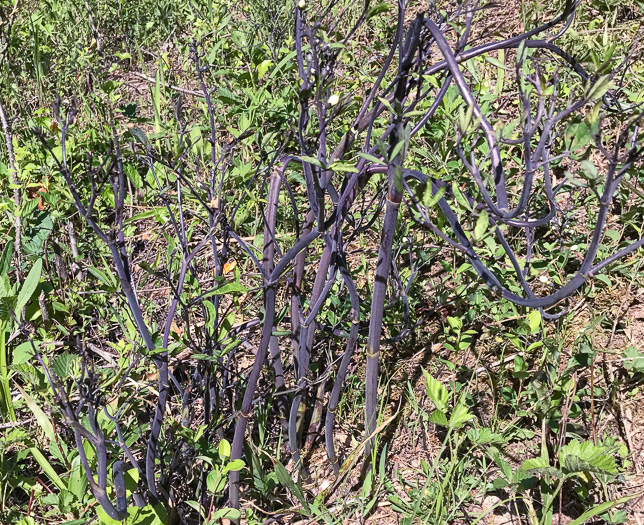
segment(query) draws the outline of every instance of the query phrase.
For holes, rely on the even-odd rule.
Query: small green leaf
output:
[[[426,391],[428,396],[438,410],[445,412],[448,410],[448,403],[449,395],[445,386],[433,377],[423,368],[422,369],[426,383]]]

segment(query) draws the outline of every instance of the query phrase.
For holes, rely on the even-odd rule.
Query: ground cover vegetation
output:
[[[431,523],[641,523],[644,460],[642,256],[644,213],[644,54],[641,1],[365,2],[162,0],[156,2],[3,0],[0,9],[1,230],[4,238],[0,261],[0,518],[2,523]]]

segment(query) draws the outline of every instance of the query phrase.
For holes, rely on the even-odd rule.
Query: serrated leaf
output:
[[[423,368],[422,369],[426,383],[426,391],[428,396],[439,411],[446,412],[448,409],[448,404],[449,394],[445,386],[433,377]]]
[[[53,370],[60,379],[65,379],[71,374],[72,368],[74,361],[78,359],[78,357],[66,352],[58,355],[53,359],[52,366]]]
[[[448,427],[448,423],[446,415],[443,411],[439,410],[434,410],[429,416],[429,421],[434,424],[440,426],[444,427]]]

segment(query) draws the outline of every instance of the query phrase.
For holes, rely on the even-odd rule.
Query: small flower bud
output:
[[[339,100],[339,98],[337,94],[333,94],[329,97],[328,102],[328,103],[330,106],[334,106],[338,104]]]
[[[299,8],[302,9],[304,8],[306,4],[305,0],[299,0],[298,5]]]

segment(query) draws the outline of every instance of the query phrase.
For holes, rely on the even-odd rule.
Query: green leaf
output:
[[[148,144],[148,139],[146,135],[139,127],[135,126],[131,128],[129,128],[130,133],[136,140],[138,142],[144,146]]]
[[[264,60],[258,65],[257,66],[258,76],[261,80],[263,78],[268,70],[269,67],[273,65],[273,62],[270,60]]]
[[[230,471],[239,471],[243,469],[245,465],[244,461],[240,459],[235,459],[227,464],[224,468],[223,471],[224,474]]]
[[[606,92],[612,88],[611,75],[604,75],[597,80],[594,84],[590,85],[586,93],[586,97],[589,101],[593,101],[601,99],[606,93]]]
[[[217,494],[225,488],[226,480],[227,479],[223,472],[217,466],[215,469],[211,470],[207,476],[206,481],[207,490],[213,494]]]
[[[111,281],[108,277],[106,273],[94,267],[88,266],[87,269],[90,273],[109,288],[112,289],[116,288],[116,283]]]
[[[474,231],[474,235],[475,239],[479,240],[483,238],[483,237],[487,231],[489,224],[489,216],[487,210],[482,210],[478,218]]]
[[[635,498],[642,496],[642,491],[622,497],[616,500],[602,503],[593,508],[586,511],[579,517],[571,522],[570,525],[581,525],[592,518],[609,510],[617,506],[627,502]]]
[[[595,445],[589,441],[580,442],[578,441],[572,441],[560,449],[559,454],[559,458],[560,464],[572,473],[576,473],[588,471],[592,472],[601,473],[615,474],[617,471],[615,460],[607,451],[605,447]]]
[[[442,186],[438,188],[437,192],[432,194],[432,187],[431,183],[427,183],[423,197],[423,205],[428,208],[430,208],[440,201],[443,197],[446,191],[446,186]]]
[[[79,357],[66,352],[63,353],[58,355],[53,359],[52,367],[56,375],[61,379],[66,379],[71,373],[73,364]]]
[[[201,299],[216,295],[222,295],[232,293],[246,294],[248,291],[244,286],[239,283],[235,282],[230,282],[208,292],[201,297]]]
[[[0,277],[8,274],[11,265],[11,261],[13,252],[13,242],[7,241],[0,257]]]
[[[279,482],[284,486],[289,489],[294,496],[299,500],[307,514],[310,513],[310,507],[300,486],[294,482],[290,473],[286,469],[282,463],[277,460],[273,459],[274,470]]]
[[[598,177],[598,173],[596,168],[594,164],[587,160],[583,160],[580,164],[583,174],[583,178],[589,181],[596,181]]]
[[[14,349],[13,354],[12,365],[20,365],[27,362],[34,355],[34,351],[31,342],[27,341],[28,342],[24,342]]]
[[[449,423],[450,428],[459,428],[463,426],[466,422],[470,421],[473,417],[466,405],[462,402],[459,402],[452,412]]]
[[[449,426],[445,412],[438,410],[434,410],[429,416],[429,421],[434,424],[440,426],[445,427]]]
[[[306,156],[303,156],[299,157],[302,161],[316,166],[324,169],[325,167],[323,163],[318,159],[314,157]]]
[[[229,458],[230,456],[231,450],[231,446],[229,442],[225,439],[222,439],[219,444],[218,451],[220,457],[223,458]]]
[[[529,326],[532,333],[538,330],[541,325],[541,314],[538,309],[533,310],[527,315],[526,320]]]
[[[445,386],[433,377],[423,368],[422,369],[426,382],[426,391],[428,396],[439,411],[446,412],[448,409],[448,403],[449,395]]]
[[[532,474],[542,474],[548,475],[559,478],[561,478],[565,475],[560,470],[550,466],[549,462],[546,458],[538,457],[539,458],[530,459],[523,462],[521,469],[526,472]]]
[[[15,385],[18,390],[25,401],[26,405],[35,417],[37,422],[47,437],[51,442],[55,441],[55,435],[53,426],[50,420],[34,400],[25,392],[21,386],[16,383]]]
[[[472,211],[469,203],[463,195],[458,187],[457,183],[454,181],[451,186],[452,192],[458,204],[462,206],[467,210]]]
[[[29,451],[32,455],[45,474],[54,485],[60,490],[66,490],[66,485],[54,469],[49,462],[40,451],[40,450],[34,447],[30,447]]]
[[[35,291],[39,283],[42,269],[42,259],[38,259],[30,271],[23,284],[18,296],[16,306],[16,312],[19,313],[22,309],[28,303]]]
[[[357,173],[360,171],[352,163],[339,161],[335,161],[329,165],[328,169],[337,172]]]
[[[359,156],[363,158],[376,164],[384,164],[384,163],[383,159],[381,159],[370,154],[362,152],[359,152],[358,155]]]

